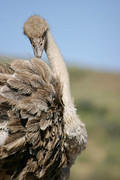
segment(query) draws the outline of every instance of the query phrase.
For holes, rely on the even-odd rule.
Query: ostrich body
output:
[[[5,64],[0,66],[0,175],[3,179],[13,179],[17,180],[30,179],[32,180],[37,179],[45,180],[50,179],[54,180],[59,179],[69,179],[69,171],[71,166],[79,153],[85,148],[87,141],[87,135],[85,126],[79,119],[76,113],[76,110],[72,101],[69,85],[69,78],[64,61],[51,35],[47,22],[39,16],[32,16],[24,25],[24,32],[28,37],[32,44],[35,56],[37,57],[41,57],[44,48],[51,64],[51,68],[39,58],[35,58],[30,61],[20,60],[16,60],[10,65]]]
[[[33,59],[30,61],[19,60],[13,61],[12,65],[1,65],[0,68],[0,111],[0,178],[2,175],[4,180],[9,179],[16,179],[20,180],[27,179],[57,179],[60,172],[60,168],[64,166],[66,162],[66,157],[64,145],[64,135],[63,130],[64,126],[63,121],[63,112],[64,106],[62,100],[62,94],[59,80],[55,78],[48,65],[39,59]]]

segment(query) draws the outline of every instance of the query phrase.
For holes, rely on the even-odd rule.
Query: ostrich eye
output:
[[[32,46],[35,47],[35,45],[36,44],[32,43]]]
[[[45,31],[42,36],[43,39],[46,35],[46,31]]]

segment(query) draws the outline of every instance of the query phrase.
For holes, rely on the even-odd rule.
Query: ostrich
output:
[[[3,179],[19,179],[17,180],[30,179],[32,180],[37,179],[45,180],[50,179],[56,180],[57,179],[69,179],[69,171],[71,166],[79,153],[85,148],[87,141],[87,135],[85,126],[79,119],[76,113],[69,89],[69,79],[65,64],[55,43],[50,33],[48,25],[45,20],[37,16],[32,16],[24,25],[24,32],[29,38],[33,47],[34,53],[37,58],[33,58],[31,61],[25,60],[16,60],[11,63],[11,65],[5,64],[0,65],[0,175]],[[51,64],[51,68],[39,58],[42,54],[44,48]],[[64,78],[62,77],[64,72]]]
[[[52,71],[53,72],[55,77],[58,78],[61,84],[62,88],[62,98],[64,105],[63,119],[64,123],[64,125],[65,147],[67,156],[67,168],[69,169],[74,162],[74,161],[79,153],[84,149],[85,149],[87,142],[87,134],[85,126],[83,122],[81,122],[76,112],[76,111],[72,98],[70,90],[69,77],[67,69],[62,56],[50,32],[49,27],[47,23],[44,19],[37,15],[36,15],[29,18],[24,25],[24,33],[29,39],[31,43],[33,48],[34,54],[36,57],[40,58],[44,48],[47,55]]]

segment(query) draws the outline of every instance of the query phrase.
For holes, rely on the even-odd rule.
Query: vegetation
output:
[[[75,102],[79,115],[81,119],[86,125],[88,133],[88,144],[87,148],[77,159],[75,164],[72,168],[71,176],[71,180],[120,180],[120,174],[119,170],[120,166],[120,111],[120,74],[116,74],[99,72],[95,72],[87,70],[82,70],[74,68],[70,68],[71,85],[72,89],[72,93],[75,98]]]

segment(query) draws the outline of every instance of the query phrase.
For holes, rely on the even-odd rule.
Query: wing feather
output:
[[[0,146],[0,173],[6,171],[14,180],[17,176],[18,179],[25,179],[29,173],[33,173],[35,177],[41,179],[45,176],[46,177],[52,178],[52,172],[56,167],[56,174],[58,173],[60,168],[65,164],[66,157],[64,147],[64,133],[63,112],[64,106],[62,102],[62,91],[61,86],[59,80],[55,78],[48,65],[41,60],[35,59],[30,60],[32,61],[22,60],[15,60],[11,65],[1,66],[0,71],[0,136],[4,132],[6,132],[6,137],[4,142]],[[17,167],[11,166],[8,171],[7,166],[5,169],[5,164],[9,162],[15,163]],[[5,126],[1,130],[2,123],[6,122]],[[25,163],[16,163],[23,161]]]

